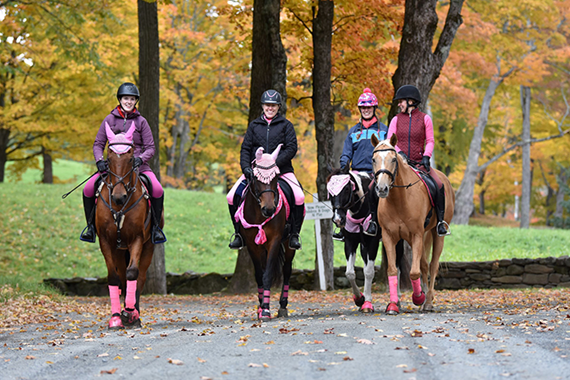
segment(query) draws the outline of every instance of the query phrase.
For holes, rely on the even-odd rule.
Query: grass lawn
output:
[[[106,276],[106,268],[97,244],[83,243],[77,238],[85,225],[80,188],[63,201],[61,197],[91,173],[91,167],[81,164],[64,162],[55,166],[55,174],[60,178],[74,178],[73,173],[79,173],[73,183],[50,185],[36,184],[34,178],[17,183],[0,183],[0,197],[3,209],[0,218],[0,283],[32,290],[41,290],[41,282],[44,278],[89,277]],[[224,194],[165,189],[165,232],[169,240],[166,244],[166,268],[168,272],[181,273],[188,271],[205,272],[233,273],[237,252],[227,248],[232,229]],[[510,258],[531,258],[570,255],[570,230],[534,229],[522,230],[518,228],[451,225],[453,235],[446,238],[442,261],[480,261]],[[302,232],[303,250],[298,252],[294,261],[294,268],[305,269],[314,269],[315,255],[314,220],[305,221]],[[335,242],[335,266],[345,265],[342,242]],[[357,265],[362,265],[362,261],[358,258]]]

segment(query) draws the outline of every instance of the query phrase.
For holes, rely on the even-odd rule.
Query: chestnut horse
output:
[[[254,177],[245,190],[245,199],[237,210],[235,218],[241,223],[240,232],[244,237],[247,248],[255,268],[255,277],[258,287],[258,294],[259,306],[257,312],[259,320],[266,321],[271,320],[270,303],[271,286],[279,277],[282,272],[283,280],[278,317],[287,317],[288,293],[293,259],[296,251],[289,247],[286,223],[288,216],[284,194],[278,186],[279,169],[275,163],[281,147],[281,143],[272,154],[263,153],[261,146],[256,152],[256,157],[253,165]]]
[[[407,164],[396,151],[397,138],[395,134],[389,140],[379,141],[376,135],[372,137],[371,142],[375,147],[372,159],[377,193],[380,198],[378,206],[378,220],[382,230],[383,243],[387,253],[388,266],[387,271],[390,289],[390,301],[386,310],[386,314],[398,314],[397,275],[395,245],[400,239],[404,239],[410,244],[413,254],[410,275],[413,290],[412,300],[415,305],[420,306],[422,311],[432,311],[435,288],[435,282],[439,267],[439,260],[444,246],[444,236],[437,235],[435,210],[431,203],[429,194],[415,170]],[[449,225],[454,212],[455,195],[448,178],[440,171],[432,168],[431,173],[438,176],[444,186],[446,203],[444,219]],[[428,260],[431,249],[432,255],[429,265],[429,286],[427,295],[422,291],[420,277],[427,285],[428,281]]]
[[[138,169],[134,168],[134,148],[132,136],[135,130],[134,122],[125,134],[114,134],[107,124],[106,129],[109,146],[107,157],[109,166],[108,172],[102,175],[102,181],[97,193],[98,204],[95,221],[96,230],[99,238],[100,248],[106,262],[112,315],[109,324],[109,329],[128,327],[136,327],[141,326],[139,298],[145,283],[147,270],[152,260],[154,246],[150,238],[151,229],[150,216],[151,210],[148,200],[148,192],[141,182]],[[120,293],[124,294],[124,308],[121,312]],[[161,228],[164,224],[164,218],[161,214]]]

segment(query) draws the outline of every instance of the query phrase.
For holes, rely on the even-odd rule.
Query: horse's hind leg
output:
[[[346,267],[345,275],[349,282],[350,282],[353,294],[353,299],[355,303],[358,307],[362,307],[365,301],[365,296],[361,292],[356,282],[355,267],[355,262],[357,245],[354,241],[352,236],[347,231],[345,234],[345,240],[344,247],[346,259],[347,264]]]
[[[373,312],[374,308],[372,302],[372,283],[374,278],[375,272],[374,266],[378,247],[378,243],[371,240],[373,238],[365,238],[365,240],[361,246],[361,253],[365,264],[364,269],[365,282],[364,285],[364,293],[365,301],[360,310],[365,313]]]
[[[280,300],[280,307],[278,313],[278,317],[288,317],[288,312],[287,308],[288,302],[288,294],[290,277],[292,272],[292,262],[295,255],[295,250],[291,249],[287,246],[285,249],[285,260],[283,266],[283,285]],[[281,250],[284,246],[283,244]]]

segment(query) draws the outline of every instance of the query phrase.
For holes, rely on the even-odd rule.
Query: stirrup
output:
[[[244,248],[244,240],[239,233],[235,233],[231,235],[233,239],[229,244],[229,248],[232,249],[240,249]]]
[[[292,233],[289,239],[289,243],[288,245],[290,249],[299,250],[301,250],[301,244],[300,237],[298,233]],[[295,237],[296,239],[296,243],[299,243],[297,244],[292,244],[292,241]]]
[[[167,239],[164,233],[161,228],[157,225],[154,225],[151,232],[151,240],[153,244],[160,244],[164,243],[168,240]]]
[[[344,236],[342,232],[342,230],[337,231],[339,232],[334,232],[332,235],[333,240],[342,241],[344,241]]]
[[[95,243],[95,231],[94,226],[90,225],[87,225],[82,231],[80,235],[80,240],[83,241],[91,243]],[[92,235],[88,234],[90,232],[94,233]]]
[[[376,222],[372,221],[370,221],[369,225],[367,230],[363,231],[363,233],[369,236],[376,236],[377,234],[378,228]],[[368,232],[368,231],[373,225],[375,226],[375,230],[374,234]]]
[[[450,230],[449,224],[447,222],[443,221],[442,221],[438,223],[436,227],[436,230],[438,234],[438,236],[444,236],[451,235]],[[439,229],[442,224],[445,227],[446,231],[446,233],[445,234],[441,234],[439,231]]]

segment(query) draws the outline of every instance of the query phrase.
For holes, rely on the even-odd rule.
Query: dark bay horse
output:
[[[245,242],[255,268],[255,276],[258,287],[258,318],[263,321],[271,320],[270,303],[271,287],[282,272],[283,280],[278,317],[288,317],[288,293],[293,259],[296,251],[289,247],[286,226],[288,212],[286,208],[285,197],[278,185],[279,170],[275,162],[281,147],[281,145],[271,154],[263,153],[263,147],[257,150],[253,168],[254,178],[246,189],[245,199],[236,212],[236,220],[241,223],[240,233],[244,236]]]
[[[373,167],[375,175],[375,188],[379,197],[378,212],[378,220],[382,229],[383,243],[387,252],[390,293],[390,302],[385,310],[389,314],[398,314],[397,274],[395,248],[396,243],[401,239],[406,240],[411,246],[413,253],[410,275],[413,290],[412,299],[414,304],[420,306],[423,311],[433,311],[433,301],[435,290],[435,282],[439,267],[439,260],[444,246],[444,236],[439,236],[436,229],[437,219],[427,190],[412,167],[408,165],[396,151],[397,138],[395,134],[389,140],[379,141],[376,135],[372,137],[371,142],[375,147],[373,155]],[[448,178],[440,171],[433,168],[430,170],[435,173],[444,185],[446,202],[444,219],[449,225],[454,212],[455,195]],[[429,279],[429,287],[427,295],[421,290],[421,279],[427,284]],[[431,250],[432,255],[429,264],[429,278],[428,275],[428,261]]]
[[[109,171],[102,176],[102,181],[97,193],[97,209],[95,223],[101,251],[105,259],[108,272],[108,282],[111,301],[111,318],[109,322],[109,329],[141,326],[139,298],[145,283],[147,270],[151,262],[154,248],[150,238],[151,229],[150,216],[151,210],[148,200],[148,192],[141,182],[138,170],[134,168],[133,152],[134,148],[132,136],[135,130],[134,122],[125,134],[114,134],[108,125],[105,126],[109,143],[108,155]],[[120,293],[124,294],[124,304],[125,308],[121,311]],[[164,224],[164,218],[161,214],[161,228]]]

